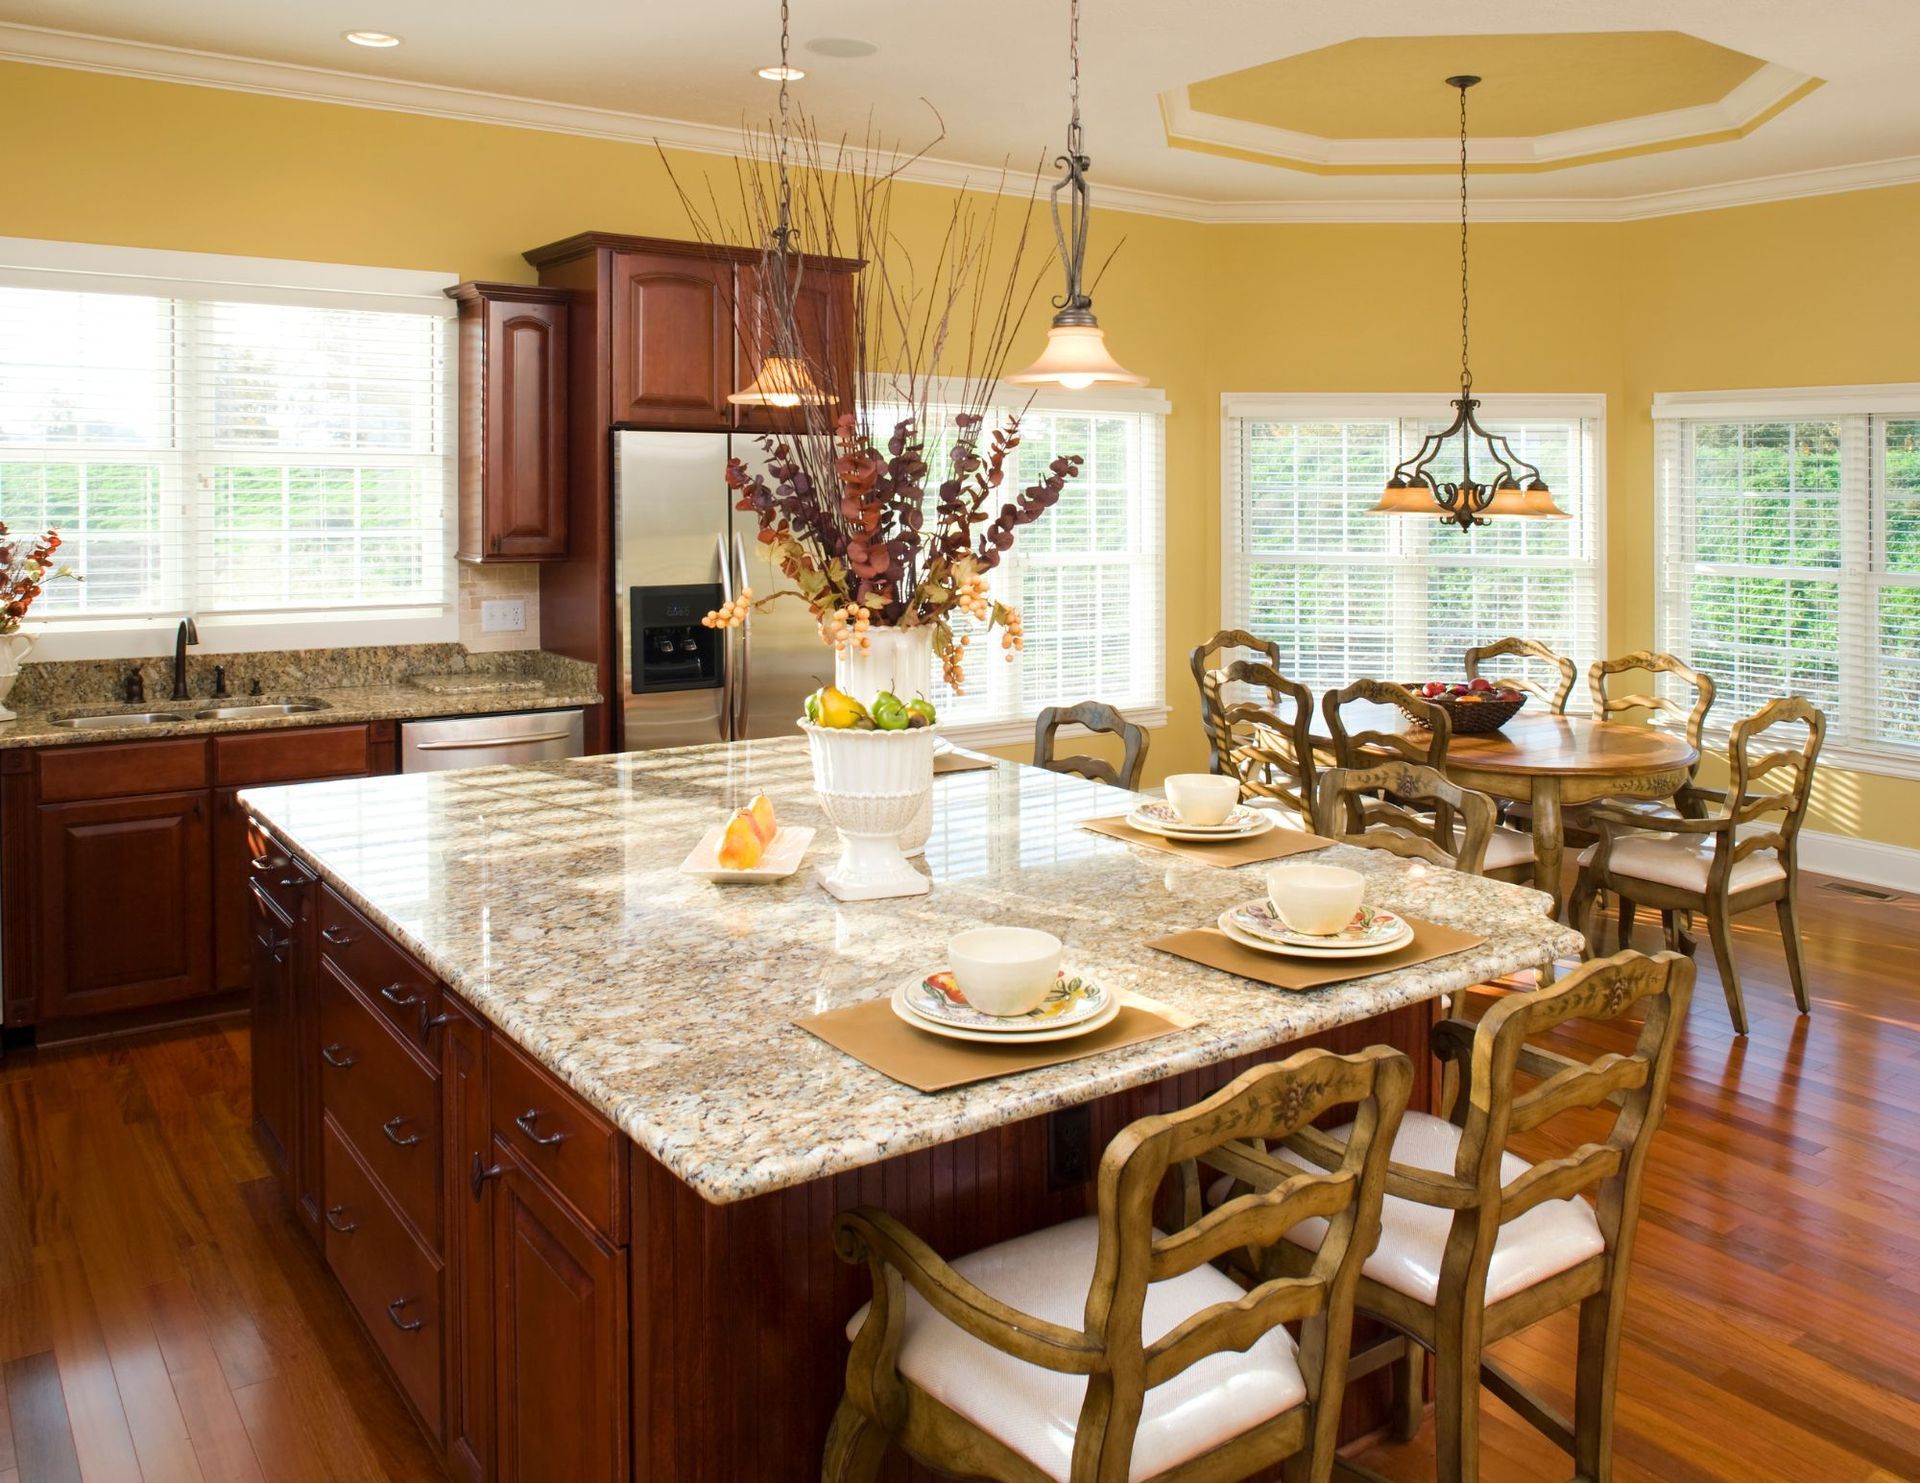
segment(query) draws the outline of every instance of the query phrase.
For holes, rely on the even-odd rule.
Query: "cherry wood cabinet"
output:
[[[483,1023],[455,997],[446,995],[439,1013],[440,1059],[445,1137],[446,1202],[448,1374],[447,1461],[456,1478],[478,1481],[491,1476],[494,1391],[494,1297],[492,1255],[492,1210],[489,1204],[486,1153],[491,1141],[486,1074],[487,1033]]]
[[[459,358],[460,364],[458,557],[470,563],[548,561],[565,557],[568,547],[568,295],[562,289],[470,281],[448,291],[459,304]]]
[[[735,386],[733,362],[733,264],[695,256],[628,250],[611,254],[611,401],[616,422],[720,431],[731,425],[733,409],[726,399]]]
[[[832,416],[848,407],[857,358],[853,310],[853,273],[804,261],[795,268],[795,327],[811,373],[833,399]],[[762,263],[741,263],[736,268],[737,289],[735,390],[752,383],[770,349],[771,330],[761,306]],[[803,414],[791,409],[754,406],[736,407],[735,426],[743,431],[781,433],[807,426]]]
[[[299,1099],[296,1077],[297,1034],[293,963],[296,929],[265,894],[249,881],[245,889],[251,906],[248,937],[251,968],[251,1066],[254,1127],[270,1157],[284,1174],[290,1173],[297,1139],[295,1114]]]

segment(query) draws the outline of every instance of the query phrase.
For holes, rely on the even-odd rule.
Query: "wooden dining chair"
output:
[[[1150,741],[1146,729],[1125,719],[1118,710],[1101,702],[1085,701],[1066,707],[1046,707],[1036,719],[1034,765],[1052,771],[1079,776],[1130,790],[1138,787]],[[1117,735],[1122,739],[1123,755],[1118,767],[1102,759],[1081,755],[1055,757],[1054,752],[1057,730],[1073,723],[1093,732]]]
[[[1731,781],[1727,790],[1684,789],[1674,813],[1652,814],[1611,802],[1596,803],[1586,815],[1601,837],[1580,856],[1580,875],[1569,906],[1569,921],[1585,933],[1590,955],[1597,935],[1599,892],[1613,890],[1620,899],[1620,942],[1628,946],[1638,905],[1660,909],[1669,947],[1690,948],[1679,913],[1704,914],[1735,1033],[1748,1034],[1748,1022],[1733,949],[1730,918],[1757,906],[1775,905],[1795,1004],[1802,1015],[1811,1012],[1795,905],[1798,882],[1797,841],[1805,818],[1826,724],[1823,712],[1802,698],[1777,699],[1734,726],[1728,751]],[[1797,748],[1765,737],[1776,727],[1805,728]]]
[[[1558,654],[1539,641],[1518,637],[1507,637],[1490,644],[1467,649],[1464,655],[1465,674],[1469,680],[1480,677],[1482,663],[1496,658],[1513,657],[1523,662],[1501,678],[1502,683],[1516,686],[1544,701],[1552,714],[1564,714],[1577,678],[1577,667],[1571,658]],[[1527,660],[1542,662],[1554,671],[1554,680],[1545,683],[1528,675]]]
[[[1320,776],[1312,833],[1335,842],[1377,849],[1476,875],[1487,874],[1486,855],[1496,827],[1497,807],[1488,795],[1455,785],[1435,768],[1397,759],[1362,768],[1332,768]]]
[[[1222,774],[1228,773],[1227,758],[1228,739],[1221,714],[1224,708],[1217,681],[1218,672],[1227,666],[1215,662],[1215,656],[1238,650],[1250,651],[1276,670],[1280,662],[1280,648],[1277,642],[1261,639],[1243,630],[1223,628],[1190,652],[1190,667],[1199,693],[1202,726],[1209,743],[1209,771]]]
[[[1667,951],[1654,958],[1631,952],[1584,965],[1555,986],[1503,998],[1477,1023],[1451,1018],[1433,1027],[1431,1047],[1445,1066],[1446,1118],[1408,1113],[1395,1140],[1378,1245],[1363,1267],[1357,1307],[1398,1331],[1353,1355],[1353,1377],[1390,1365],[1395,1372],[1394,1434],[1404,1441],[1418,1429],[1423,1411],[1422,1360],[1431,1353],[1435,1372],[1435,1458],[1438,1483],[1472,1483],[1478,1476],[1481,1384],[1572,1456],[1580,1483],[1605,1483],[1612,1477],[1612,1432],[1624,1304],[1647,1159],[1661,1119],[1694,977],[1691,961]],[[1579,1312],[1573,1419],[1565,1419],[1485,1354],[1492,1343],[1577,1303]],[[1306,1128],[1269,1154],[1242,1148],[1226,1198],[1282,1188],[1302,1170],[1345,1166],[1344,1131]],[[1642,1017],[1632,1050],[1584,1062],[1527,1044],[1527,1040],[1568,1022],[1617,1020],[1632,1011]],[[1582,1109],[1590,1121],[1569,1133],[1581,1140],[1566,1155],[1531,1164],[1509,1150],[1509,1140]],[[1260,1277],[1300,1270],[1325,1236],[1309,1222],[1271,1252]],[[1593,1136],[1590,1118],[1614,1108],[1605,1137]],[[1369,1469],[1342,1463],[1341,1475],[1380,1481]]]
[[[1316,783],[1316,764],[1312,735],[1314,701],[1310,688],[1285,676],[1268,663],[1237,659],[1222,669],[1210,671],[1202,683],[1218,721],[1220,735],[1215,753],[1220,763],[1211,770],[1240,779],[1243,798],[1269,800],[1297,816],[1301,828],[1310,827]],[[1228,701],[1222,692],[1236,683],[1265,691],[1265,701]],[[1282,707],[1290,711],[1283,720]]]
[[[1700,753],[1706,718],[1715,700],[1716,685],[1709,675],[1664,652],[1638,651],[1617,658],[1597,660],[1589,667],[1588,676],[1594,719],[1606,721],[1628,712],[1650,711],[1667,724],[1679,724],[1689,744]],[[1607,681],[1615,675],[1645,673],[1652,682],[1647,689],[1610,696]],[[1672,675],[1691,692],[1691,703],[1685,703],[1660,691],[1659,676]],[[1697,778],[1698,761],[1689,775],[1689,785]],[[1658,806],[1658,800],[1641,802]]]
[[[1376,1046],[1351,1056],[1313,1049],[1249,1071],[1193,1108],[1134,1121],[1111,1141],[1098,1168],[1096,1213],[946,1262],[892,1216],[868,1207],[840,1214],[834,1228],[841,1259],[870,1266],[874,1300],[851,1320],[846,1387],[824,1451],[822,1483],[875,1479],[890,1443],[936,1471],[1029,1483],[1125,1483],[1131,1479],[1233,1480],[1283,1462],[1289,1483],[1321,1483],[1332,1475],[1355,1283],[1376,1236],[1386,1157],[1411,1088],[1411,1063],[1399,1052]],[[1289,1136],[1332,1108],[1354,1106],[1353,1134],[1336,1160],[1271,1195],[1240,1197],[1203,1213],[1199,1164],[1224,1143]],[[1247,1292],[1210,1263],[1234,1250],[1267,1250],[1305,1219],[1323,1222],[1328,1232],[1314,1261]],[[1282,1325],[1299,1324],[1297,1343]]]

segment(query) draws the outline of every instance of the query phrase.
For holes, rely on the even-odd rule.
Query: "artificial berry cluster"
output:
[[[838,651],[849,652],[855,647],[863,654],[871,652],[871,612],[865,605],[849,604],[843,608],[829,609],[821,620],[820,626],[823,640]]]
[[[1004,627],[1001,636],[1001,643],[1007,661],[1011,662],[1015,659],[1016,653],[1024,649],[1024,629],[1023,620],[1017,610],[1006,607]]]
[[[743,590],[740,596],[724,604],[719,608],[703,616],[701,622],[704,627],[724,629],[738,627],[746,622],[753,604],[753,592],[750,587]]]
[[[960,634],[955,636],[947,650],[940,656],[944,681],[956,696],[964,693],[964,668],[965,652],[970,642],[970,635]]]
[[[985,577],[976,572],[963,578],[958,584],[954,603],[969,616],[983,623],[988,622],[991,611],[991,604],[987,594],[987,583]]]

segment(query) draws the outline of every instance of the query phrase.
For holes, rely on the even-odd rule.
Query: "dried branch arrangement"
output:
[[[756,513],[760,539],[793,587],[765,598],[748,593],[707,617],[711,626],[737,625],[752,608],[789,596],[807,602],[827,643],[865,645],[870,628],[930,626],[947,681],[959,689],[968,637],[953,630],[955,609],[999,632],[1009,660],[1022,642],[1019,614],[990,596],[989,576],[1020,530],[1050,509],[1082,463],[1078,455],[1053,459],[1036,483],[1009,490],[1010,460],[1021,441],[1019,416],[997,410],[991,401],[1039,279],[1024,266],[1038,183],[1014,221],[1005,172],[990,192],[957,192],[945,224],[916,246],[894,227],[895,190],[902,172],[938,141],[911,153],[869,137],[825,147],[805,119],[784,136],[750,129],[735,168],[735,197],[724,203],[712,184],[697,198],[666,164],[698,237],[715,244],[755,240],[767,244],[758,268],[757,329],[765,365],[783,357],[795,387],[789,432],[762,437],[763,469],[732,459],[727,478],[738,508]],[[807,255],[856,260],[851,329],[854,354],[803,333]],[[857,368],[850,385],[841,384],[848,359]]]

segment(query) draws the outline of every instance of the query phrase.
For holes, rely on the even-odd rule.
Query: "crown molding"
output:
[[[0,60],[314,102],[374,109],[730,156],[740,154],[741,134],[733,128],[15,24],[0,22]],[[1620,222],[1799,198],[1920,183],[1920,155],[1654,193],[1604,198],[1475,199],[1474,219],[1483,223]],[[1456,222],[1457,196],[1418,200],[1218,200],[1102,183],[1097,191],[1101,209],[1211,224],[1347,224]],[[900,176],[920,184],[1031,195],[1033,186],[1003,167],[922,158]]]

